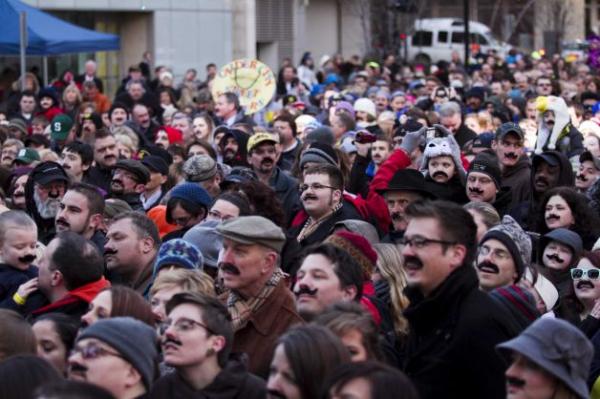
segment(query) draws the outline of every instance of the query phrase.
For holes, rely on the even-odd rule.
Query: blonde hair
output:
[[[130,128],[126,126],[119,126],[114,129],[113,133],[116,141],[130,148],[132,152],[136,152],[139,148],[139,139],[134,131]]]
[[[51,161],[57,162],[59,161],[59,157],[55,152],[50,149],[42,149],[38,151],[38,153],[40,158],[40,162]]]
[[[406,278],[403,268],[404,260],[400,251],[395,244],[377,243],[372,246],[378,256],[377,267],[383,279],[387,281],[389,287],[392,315],[395,333],[404,337],[408,332],[408,322],[402,312],[409,306],[409,299],[402,293],[406,285]]]
[[[78,105],[82,103],[83,99],[81,93],[81,92],[75,83],[71,83],[65,88],[63,92],[62,99],[63,103],[66,103],[66,96],[68,92],[72,92],[76,93],[76,105]]]
[[[212,296],[216,296],[213,279],[209,275],[202,271],[177,268],[175,269],[162,271],[155,280],[150,290],[150,297],[154,296],[159,291],[165,288],[179,287],[185,292],[199,293]]]

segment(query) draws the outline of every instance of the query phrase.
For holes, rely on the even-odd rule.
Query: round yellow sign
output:
[[[232,92],[237,94],[246,114],[253,114],[266,106],[272,99],[275,93],[276,87],[276,80],[274,74],[268,66],[258,60],[250,59],[239,59],[231,62],[222,67],[212,83],[212,94],[215,101],[221,95],[226,92]]]

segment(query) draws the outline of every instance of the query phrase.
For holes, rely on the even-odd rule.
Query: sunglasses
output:
[[[598,280],[600,277],[600,269],[589,269],[585,270],[580,268],[574,268],[572,269],[571,270],[571,276],[573,280],[577,280],[586,277],[591,280]]]

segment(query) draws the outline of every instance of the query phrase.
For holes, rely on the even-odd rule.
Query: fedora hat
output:
[[[377,192],[382,195],[391,191],[410,191],[418,193],[429,199],[436,199],[435,195],[427,189],[425,179],[422,173],[413,169],[401,169],[396,172],[388,184],[387,188],[378,189]]]

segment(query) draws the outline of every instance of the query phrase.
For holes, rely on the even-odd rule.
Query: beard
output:
[[[37,192],[38,191],[34,191],[34,199],[38,212],[43,219],[54,219],[56,216],[60,208],[60,198],[53,198],[49,197],[44,201],[41,200]]]

